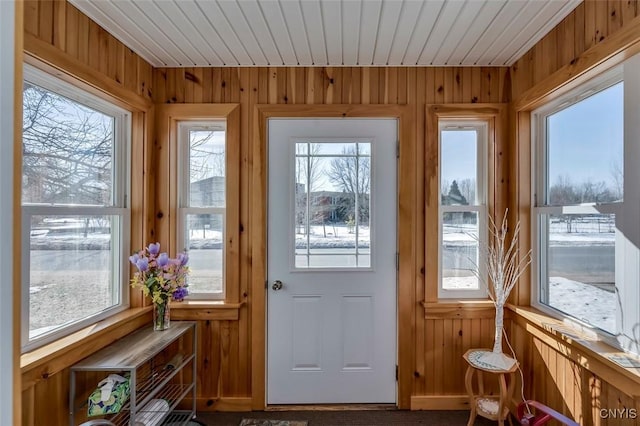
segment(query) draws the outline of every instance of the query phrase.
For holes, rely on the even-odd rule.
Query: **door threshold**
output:
[[[397,410],[396,404],[363,404],[357,403],[355,404],[288,404],[268,405],[265,409],[265,411],[390,411]]]

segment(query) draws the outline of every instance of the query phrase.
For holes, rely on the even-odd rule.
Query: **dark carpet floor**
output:
[[[375,410],[373,411],[277,411],[238,413],[221,412],[211,413],[198,413],[197,420],[210,426],[238,426],[243,418],[281,420],[301,420],[308,421],[308,426],[340,426],[344,425],[375,426],[409,426],[418,425],[441,426],[466,426],[469,416],[469,411],[415,411],[393,410]],[[494,426],[498,423],[477,416],[474,426]]]

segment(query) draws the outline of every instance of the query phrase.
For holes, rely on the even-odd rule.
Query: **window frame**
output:
[[[443,284],[443,214],[449,212],[477,212],[478,218],[478,242],[480,247],[486,245],[488,236],[487,226],[488,220],[487,216],[488,212],[487,203],[489,189],[488,184],[488,152],[490,124],[489,120],[479,119],[474,117],[464,118],[458,118],[438,117],[438,133],[437,137],[438,145],[438,230],[438,299],[484,299],[488,297],[487,289],[485,289],[482,280],[479,280],[478,289],[471,290],[457,289],[444,289]],[[460,206],[443,205],[441,197],[442,177],[442,132],[446,130],[475,130],[477,135],[476,146],[476,199],[474,205]],[[479,274],[487,283],[487,274],[486,267],[483,262],[479,262]]]
[[[129,278],[130,269],[128,260],[131,234],[131,211],[130,207],[132,112],[25,62],[23,80],[114,118],[113,166],[111,171],[112,185],[112,195],[110,205],[101,206],[85,205],[76,206],[67,204],[55,205],[32,203],[24,204],[21,196],[21,230],[22,256],[21,269],[22,273],[21,352],[27,352],[52,342],[92,324],[128,309],[130,305]],[[30,225],[32,216],[49,215],[78,215],[115,216],[114,227],[111,231],[112,254],[113,287],[119,296],[119,303],[97,313],[69,323],[32,339],[29,338],[30,316]]]
[[[179,164],[178,123],[185,121],[203,122],[219,120],[226,122],[226,215],[224,248],[225,258],[224,268],[225,272],[224,283],[225,299],[215,302],[219,304],[237,304],[246,299],[248,294],[240,287],[241,273],[240,269],[242,241],[246,241],[246,236],[240,214],[240,204],[241,194],[246,197],[246,182],[241,183],[240,176],[241,165],[240,146],[246,141],[240,137],[240,104],[236,103],[215,104],[209,103],[197,103],[189,104],[170,103],[156,105],[154,109],[157,144],[157,170],[155,178],[156,191],[155,206],[157,212],[154,219],[154,228],[153,238],[167,248],[170,254],[181,250],[177,243],[180,176],[178,174]],[[196,306],[211,306],[208,301],[187,300],[184,304],[176,303],[174,308],[178,309]],[[185,319],[196,319],[188,308],[180,316]]]
[[[177,120],[178,166],[177,174],[178,178],[178,209],[176,242],[178,250],[185,250],[186,217],[190,214],[222,214],[222,242],[227,240],[227,223],[228,187],[227,182],[229,161],[227,153],[228,149],[227,126],[226,120],[221,118],[213,118],[209,120]],[[189,134],[191,130],[225,131],[225,207],[190,207],[190,179],[188,175],[190,168],[190,151]],[[189,293],[188,298],[192,300],[225,300],[227,292],[226,280],[227,276],[227,250],[224,243],[222,249],[222,291],[218,293],[211,292]]]
[[[640,84],[636,84],[632,90],[626,78],[625,66],[631,67],[630,77],[636,75],[640,66],[640,54],[621,65],[613,68],[565,93],[552,101],[531,111],[531,236],[532,240],[531,297],[530,302],[532,306],[550,316],[563,321],[615,347],[638,353],[637,349],[630,349],[634,343],[624,333],[621,324],[630,322],[623,321],[620,308],[616,308],[616,329],[613,333],[575,317],[543,302],[546,288],[542,285],[548,282],[548,271],[547,264],[548,232],[544,219],[544,215],[557,214],[615,214],[616,231],[615,242],[615,289],[619,306],[624,297],[620,292],[638,296],[638,273],[632,274],[630,278],[625,277],[625,271],[640,266],[637,260],[629,268],[624,261],[630,257],[627,252],[630,244],[618,228],[622,216],[632,214],[634,200],[638,201],[639,189],[631,182],[640,176],[640,172],[631,168],[629,130],[638,128],[637,124],[627,119],[629,106],[633,104],[638,110],[638,102],[629,95],[640,94]],[[557,205],[552,206],[547,204],[548,177],[548,147],[546,123],[548,117],[591,96],[615,85],[620,82],[624,82],[624,124],[623,142],[624,184],[622,201],[580,205]],[[640,310],[637,299],[635,312],[628,313],[628,319],[635,324],[640,317]]]

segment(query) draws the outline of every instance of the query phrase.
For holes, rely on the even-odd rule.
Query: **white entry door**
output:
[[[396,201],[397,121],[393,119],[270,119],[268,123],[269,171],[268,233],[268,352],[267,400],[269,404],[334,403],[394,403],[396,399]]]

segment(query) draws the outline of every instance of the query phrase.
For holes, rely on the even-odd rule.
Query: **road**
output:
[[[558,276],[585,283],[596,284],[609,284],[614,282],[614,263],[615,250],[613,246],[597,245],[599,246],[552,246],[549,250],[549,275]],[[472,267],[468,259],[475,257],[475,248],[456,247],[451,250],[443,249],[443,269],[467,268]]]
[[[31,253],[31,269],[36,271],[57,270],[108,270],[110,260],[109,251],[103,250],[33,250]],[[191,250],[189,253],[189,264],[194,270],[199,268],[217,271],[221,270],[222,262],[222,252],[219,248],[209,250]]]
[[[612,282],[614,273],[614,246],[581,246],[575,247],[557,246],[550,248],[550,274],[554,276],[560,276],[570,279],[587,283],[603,283]],[[84,270],[109,269],[109,255],[108,251],[92,250],[34,250],[31,254],[31,268],[36,271],[57,270]],[[222,251],[218,249],[210,250],[191,250],[189,264],[193,270],[204,269],[216,271],[220,271],[222,266]],[[462,251],[444,249],[443,268],[448,269],[455,268],[457,264],[468,268],[469,262],[467,256],[475,256],[475,250]],[[332,263],[330,255],[323,259],[328,264]]]
[[[549,274],[552,276],[559,276],[579,282],[597,284],[611,284],[614,282],[615,268],[615,250],[612,245],[608,246],[594,246],[576,247],[560,246],[550,247],[549,254]]]

